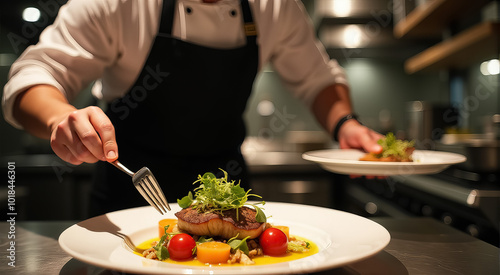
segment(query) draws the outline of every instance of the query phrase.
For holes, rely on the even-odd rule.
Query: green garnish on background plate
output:
[[[377,157],[381,157],[398,156],[404,158],[408,156],[408,149],[414,147],[414,141],[408,141],[396,139],[395,135],[391,132],[386,134],[385,138],[378,140],[378,144],[382,146],[383,150],[381,154],[377,154]]]

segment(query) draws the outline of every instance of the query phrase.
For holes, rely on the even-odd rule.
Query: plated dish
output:
[[[325,169],[332,172],[349,175],[378,175],[383,176],[400,175],[423,174],[432,174],[440,172],[452,165],[464,162],[466,157],[459,154],[427,150],[414,150],[412,157],[414,162],[392,162],[370,161],[359,161],[366,153],[359,150],[351,149],[327,149],[307,152],[302,155],[303,158],[317,163]]]
[[[247,202],[249,197],[262,198],[245,189],[235,180],[230,180],[227,172],[223,170],[225,176],[219,177],[210,172],[198,175],[198,179],[193,183],[199,185],[182,198],[177,201],[182,210],[174,214],[178,219],[164,219],[159,222],[159,233],[158,237],[145,242],[135,249],[143,252],[138,254],[146,258],[171,263],[178,263],[186,265],[218,266],[229,265],[257,265],[291,261],[310,256],[318,252],[317,246],[309,240],[291,234],[288,226],[272,224],[267,222],[267,216],[262,208],[266,201],[251,203]]]
[[[284,203],[273,203],[269,202],[265,204],[266,214],[271,215],[269,222],[289,226],[293,233],[311,240],[318,246],[319,252],[311,256],[297,260],[275,264],[252,266],[190,266],[179,264],[174,264],[146,259],[133,253],[128,244],[136,245],[145,241],[158,234],[157,221],[166,218],[175,218],[174,214],[181,209],[178,205],[172,205],[172,211],[165,215],[161,215],[150,207],[143,207],[113,212],[83,221],[68,228],[60,235],[59,242],[62,249],[75,258],[81,261],[104,268],[124,272],[144,274],[277,274],[314,272],[346,265],[372,256],[382,250],[390,242],[390,236],[387,230],[378,224],[365,218],[352,214],[336,210],[312,206]]]

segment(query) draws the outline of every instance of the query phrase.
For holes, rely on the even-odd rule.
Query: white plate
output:
[[[451,165],[461,163],[466,161],[466,157],[462,155],[453,153],[425,150],[415,150],[413,154],[413,162],[391,162],[369,161],[358,161],[365,153],[359,150],[349,149],[329,149],[307,152],[303,154],[303,158],[317,163],[327,170],[335,173],[351,175],[378,175],[382,176],[399,175],[424,174],[430,174],[439,173]]]
[[[266,203],[264,207],[266,215],[273,217],[267,220],[271,223],[289,226],[291,234],[307,238],[317,244],[320,252],[311,256],[297,260],[275,264],[251,266],[245,266],[199,267],[175,264],[146,259],[133,253],[125,247],[124,237],[128,237],[135,245],[157,236],[157,224],[160,219],[176,217],[173,214],[181,209],[177,205],[171,205],[172,211],[165,215],[161,215],[149,206],[119,211],[89,219],[74,225],[65,230],[59,237],[59,243],[63,250],[78,260],[97,266],[108,269],[131,273],[150,274],[284,274],[313,272],[337,267],[367,258],[381,251],[390,242],[390,234],[384,227],[368,219],[349,213],[320,207],[283,203]]]

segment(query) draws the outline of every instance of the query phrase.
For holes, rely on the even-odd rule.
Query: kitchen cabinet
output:
[[[486,5],[490,1],[486,0],[476,0],[472,1],[468,0],[431,0],[422,5],[418,6],[412,11],[402,20],[397,23],[394,27],[394,36],[397,38],[412,38],[416,37],[425,38],[431,37],[440,38],[443,30],[446,29],[451,22],[472,13],[478,11]]]
[[[465,68],[473,63],[494,58],[498,58],[499,50],[500,23],[492,21],[485,21],[477,24],[425,50],[406,60],[405,65],[406,72],[410,74],[421,72],[438,71],[444,69],[457,69]],[[461,19],[478,12],[490,2],[483,0],[474,1],[460,0],[433,0],[416,8],[394,26],[394,36],[401,39],[410,38],[426,38],[435,37],[441,34],[450,27],[453,22]]]
[[[490,22],[484,22],[470,28],[449,39],[429,48],[422,52],[408,59],[405,63],[405,71],[410,74],[418,72],[435,71],[447,68],[458,68],[463,69],[476,62],[487,60],[494,58],[498,58],[499,52],[500,23]]]

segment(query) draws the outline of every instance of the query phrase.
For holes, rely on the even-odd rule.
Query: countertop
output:
[[[450,227],[429,218],[407,218],[403,219],[385,218],[374,218],[373,220],[386,228],[391,233],[391,241],[385,249],[370,258],[342,267],[315,273],[319,275],[334,274],[344,275],[351,274],[424,274],[428,275],[437,274],[441,275],[450,274],[500,274],[499,255],[500,250],[496,247],[474,238]],[[18,221],[12,229],[8,222],[0,222],[0,247],[3,255],[0,261],[0,274],[124,274],[116,271],[108,270],[86,264],[66,254],[60,247],[57,240],[60,233],[77,221]],[[10,240],[8,235],[15,235],[15,267],[9,266]],[[14,229],[14,234],[8,232]]]

